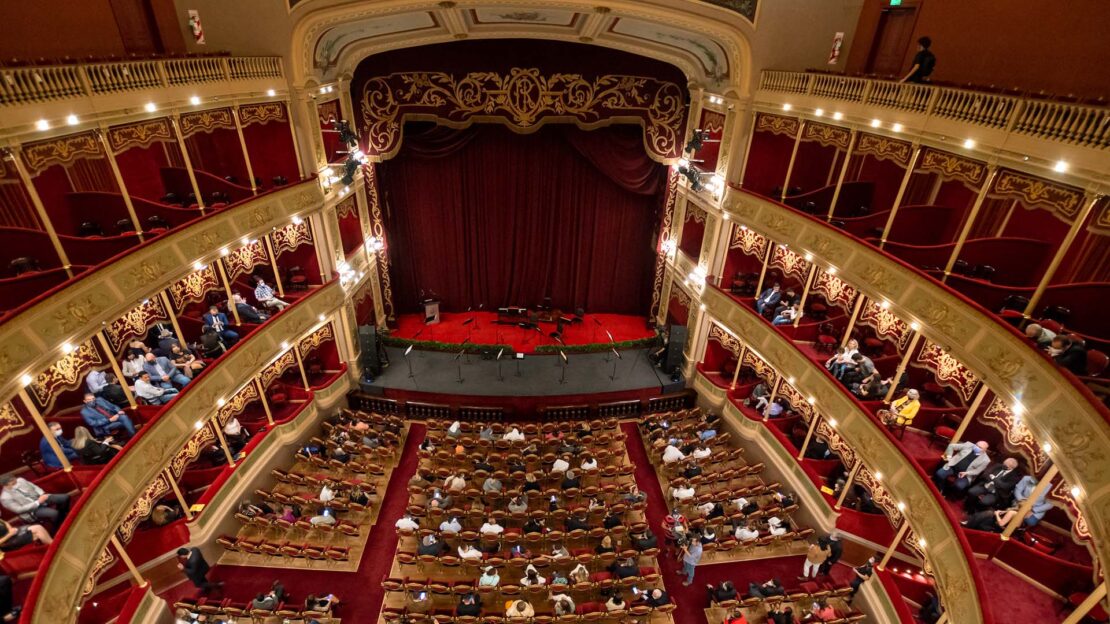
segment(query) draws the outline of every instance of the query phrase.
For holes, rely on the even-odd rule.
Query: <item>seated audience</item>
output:
[[[535,616],[535,612],[533,607],[527,600],[519,599],[509,603],[509,605],[506,610],[506,618],[512,621],[517,621],[528,620]]]
[[[792,324],[796,318],[801,318],[800,304],[795,304],[785,308],[774,317],[771,324],[778,326]]]
[[[737,600],[737,592],[732,581],[726,580],[720,583],[716,586],[706,584],[707,592],[712,603],[718,603],[730,600]]]
[[[151,380],[156,384],[164,388],[172,388],[175,386],[184,387],[190,382],[190,378],[180,372],[177,368],[168,358],[156,356],[154,353],[147,353],[143,367],[144,372],[148,373]]]
[[[1046,501],[1048,493],[1051,488],[1047,488],[1040,495],[1033,504],[1029,512],[1023,520],[1025,526],[1030,527],[1034,526],[1040,522],[1048,511],[1052,508],[1052,504]],[[1033,476],[1025,475],[1018,483],[1014,491],[1014,501],[1019,506],[1025,502],[1034,492],[1038,481]]]
[[[460,603],[456,606],[455,613],[456,616],[466,616],[477,617],[481,615],[481,600],[480,596],[473,592],[464,594],[460,599]]]
[[[40,487],[20,477],[6,475],[0,478],[0,504],[10,512],[19,516],[24,522],[33,523],[39,520],[49,521],[55,529],[61,525],[69,511],[71,502],[69,494],[55,494],[47,493]]]
[[[942,492],[948,489],[947,479],[954,475],[956,478],[952,486],[957,492],[962,493],[970,486],[971,481],[985,470],[990,463],[990,458],[987,452],[989,446],[984,440],[976,443],[962,442],[947,445],[942,465],[934,474],[934,480]]]
[[[1052,341],[1049,352],[1058,365],[1077,375],[1087,375],[1087,349],[1080,341],[1070,336],[1057,335]]]
[[[879,414],[883,424],[897,426],[909,426],[920,409],[920,397],[918,391],[914,389],[909,389],[904,397],[895,400],[891,402],[889,410],[880,410]]]
[[[264,307],[274,309],[279,312],[290,304],[276,297],[273,289],[265,283],[261,277],[256,277],[254,294],[257,301]]]
[[[196,373],[205,368],[206,364],[201,360],[197,359],[191,350],[184,346],[176,344],[171,347],[168,357],[181,371],[184,374],[191,379]]]
[[[324,596],[318,596],[314,594],[309,594],[305,600],[305,610],[320,612],[329,615],[334,615],[337,607],[340,601],[337,597],[332,594]]]
[[[643,598],[645,604],[653,608],[661,607],[665,605],[670,604],[670,600],[669,596],[665,590],[658,588],[653,588],[646,593]]]
[[[127,353],[126,359],[122,362],[121,367],[122,372],[132,383],[139,378],[143,370],[144,360],[139,353],[132,351]]]
[[[137,396],[152,405],[162,405],[175,398],[178,392],[176,388],[168,388],[154,384],[151,380],[150,374],[144,371],[135,383],[135,391]]]
[[[960,523],[968,528],[977,530],[1001,533],[1017,513],[1016,505],[1004,510],[988,509],[971,514],[967,520]]]
[[[483,569],[483,572],[479,579],[478,585],[488,587],[497,587],[500,581],[500,577],[497,569],[492,566],[488,566]]]
[[[749,596],[759,598],[775,596],[781,596],[785,595],[785,589],[781,583],[777,578],[773,578],[761,584],[749,583]]]
[[[758,313],[763,315],[765,310],[769,308],[772,310],[777,306],[782,299],[781,285],[775,282],[772,287],[764,290],[755,301],[755,308]]]
[[[1022,477],[1017,458],[1009,457],[999,464],[989,467],[976,479],[974,484],[968,490],[964,505],[966,512],[971,513],[979,510],[999,507],[1008,505],[1013,498],[1014,489]]]
[[[1030,323],[1024,330],[1025,335],[1036,344],[1037,348],[1046,349],[1050,347],[1057,334],[1047,329],[1036,323]]]
[[[552,601],[554,614],[558,617],[565,616],[570,616],[575,614],[576,607],[575,603],[571,597],[564,593],[552,594],[549,599]]]
[[[207,312],[201,316],[205,327],[210,327],[216,331],[225,344],[229,347],[234,345],[239,339],[238,333],[230,329],[230,323],[226,314],[220,312],[217,306],[210,306]]]
[[[80,411],[81,418],[98,437],[103,437],[120,430],[125,431],[128,437],[134,436],[136,430],[130,418],[123,409],[103,398],[96,397],[93,393],[86,393],[84,397],[84,404]]]
[[[200,338],[199,347],[205,358],[214,358],[218,357],[225,352],[227,348],[214,328],[205,326],[202,330]]]
[[[406,513],[401,518],[396,521],[395,526],[397,529],[409,531],[417,531],[420,527],[418,523],[411,514]]]
[[[255,307],[247,303],[241,294],[235,293],[233,296],[233,302],[241,323],[259,324],[268,319],[268,315]]]
[[[604,605],[607,611],[611,612],[614,611],[625,610],[628,606],[619,592],[615,592]]]
[[[99,398],[103,398],[110,403],[120,405],[128,402],[127,396],[117,378],[112,373],[100,370],[91,370],[86,378],[86,385],[88,392]]]
[[[110,436],[101,441],[93,437],[87,428],[79,426],[74,429],[74,437],[72,443],[72,447],[78,454],[85,465],[102,465],[107,463],[119,452],[120,448],[112,444],[113,440]]]
[[[50,429],[55,441],[66,459],[72,462],[76,461],[79,457],[78,453],[72,446],[71,442],[63,437],[62,427],[60,423],[54,422],[50,424]],[[48,437],[44,436],[40,441],[39,448],[40,453],[43,463],[46,467],[54,470],[58,470],[64,467],[61,459],[57,454],[50,442]]]
[[[45,545],[52,543],[52,537],[41,524],[33,524],[16,527],[3,520],[0,520],[0,551],[13,551],[35,542]]]

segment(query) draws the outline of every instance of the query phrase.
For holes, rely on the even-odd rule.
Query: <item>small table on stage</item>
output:
[[[440,301],[436,299],[427,299],[422,302],[425,312],[425,325],[438,324],[440,321]]]

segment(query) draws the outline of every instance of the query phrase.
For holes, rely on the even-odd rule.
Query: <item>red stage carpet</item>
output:
[[[425,325],[423,314],[407,314],[399,316],[391,335],[397,338],[460,344],[469,338],[474,344],[509,344],[517,352],[532,353],[538,346],[558,344],[548,336],[557,329],[555,323],[538,323],[541,331],[496,323],[497,312],[471,312],[467,313],[442,313],[440,324]],[[609,343],[608,331],[616,343],[653,337],[654,332],[646,327],[646,317],[615,314],[587,314],[580,323],[565,323],[562,339],[566,345],[575,345]],[[473,322],[463,325],[471,317]]]

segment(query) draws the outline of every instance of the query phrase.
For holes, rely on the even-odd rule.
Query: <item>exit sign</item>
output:
[[[899,6],[902,4],[902,0],[890,0],[889,6]]]

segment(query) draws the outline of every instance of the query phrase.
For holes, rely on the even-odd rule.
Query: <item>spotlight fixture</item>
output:
[[[792,105],[789,103],[784,103],[782,107],[783,111],[788,111],[792,110]]]
[[[344,185],[348,186],[353,183],[354,177],[357,171],[359,163],[354,157],[349,157],[344,163],[344,174],[340,180]]]
[[[903,125],[900,123],[894,123],[892,126],[892,130],[897,133],[901,132],[903,129]]]
[[[684,152],[696,152],[702,148],[705,141],[708,140],[709,134],[707,131],[700,129],[695,129],[691,138],[685,146],[684,148]]]
[[[824,110],[821,108],[817,108],[814,112],[814,116],[820,117],[824,115]]]
[[[843,113],[839,112],[834,112],[833,117],[834,120],[838,120],[838,121],[843,119]]]
[[[1053,165],[1053,170],[1058,173],[1062,173],[1066,172],[1069,168],[1069,164],[1063,160],[1059,160]]]
[[[881,125],[881,121],[878,119],[872,119],[869,125],[873,128],[879,128]]]

